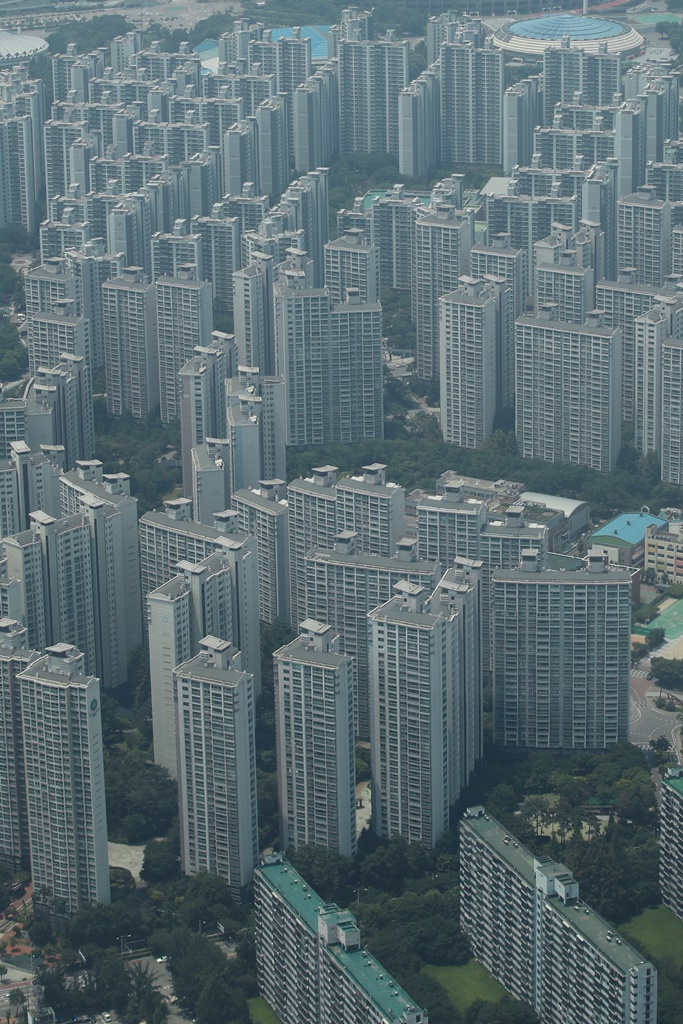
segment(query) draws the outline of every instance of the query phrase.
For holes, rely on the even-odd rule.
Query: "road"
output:
[[[645,747],[649,746],[649,741],[665,735],[675,749],[674,732],[680,724],[676,712],[666,712],[657,708],[652,697],[647,697],[647,691],[653,687],[653,681],[646,678],[649,671],[649,663],[642,664],[631,673],[631,725],[630,738],[632,743]]]
[[[47,35],[59,25],[74,21],[82,21],[98,16],[120,14],[137,27],[147,28],[151,23],[158,23],[170,30],[191,28],[198,22],[216,14],[229,14],[238,15],[242,8],[238,0],[206,0],[202,3],[197,0],[172,0],[172,3],[127,8],[123,7],[107,8],[94,2],[87,10],[56,12],[51,10],[34,12],[26,11],[19,16],[15,13],[5,14],[0,18],[0,28],[12,31],[29,31],[34,30]]]

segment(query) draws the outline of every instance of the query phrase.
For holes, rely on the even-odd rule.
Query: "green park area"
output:
[[[678,965],[683,959],[683,921],[679,920],[667,907],[661,905],[655,909],[649,908],[632,918],[621,927],[624,935],[632,941],[650,957],[657,961],[667,957],[673,957]]]
[[[472,959],[462,966],[441,966],[427,965],[421,971],[435,980],[442,986],[455,1009],[463,1014],[475,1001],[498,1002],[505,994],[505,990],[477,960]]]
[[[647,624],[639,624],[633,627],[633,633],[646,637],[653,629],[664,629],[667,640],[676,639],[683,635],[683,600],[677,600],[665,609]]]
[[[267,1003],[262,997],[256,997],[247,1000],[251,1021],[255,1024],[279,1024],[279,1020],[273,1011]]]

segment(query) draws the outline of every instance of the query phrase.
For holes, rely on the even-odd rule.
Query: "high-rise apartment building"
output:
[[[439,301],[441,428],[444,439],[464,448],[477,448],[492,434],[495,415],[498,407],[497,396],[499,371],[506,355],[509,363],[509,351],[498,352],[499,346],[508,351],[511,305],[511,293],[502,279],[498,288],[494,283],[462,276],[457,289],[442,296]]]
[[[628,740],[630,688],[631,573],[626,569],[610,565],[602,552],[590,552],[586,566],[573,572],[542,568],[537,552],[524,551],[518,568],[494,571],[491,581],[491,626],[494,691],[494,734],[497,742],[508,746],[550,749],[601,749]]]
[[[232,496],[232,504],[237,514],[238,530],[256,538],[258,565],[259,617],[264,622],[271,625],[277,618],[290,619],[289,592],[289,558],[288,511],[285,480],[259,480],[260,487],[237,490]]]
[[[502,161],[502,141],[504,77],[504,53],[490,44],[478,46],[469,41],[444,42],[439,53],[440,87],[441,163],[446,164],[481,163],[499,165]]]
[[[58,432],[58,443],[65,443],[67,435],[72,440],[67,455],[70,464],[77,459],[92,458],[94,453],[94,428],[92,398],[92,366],[89,323],[85,318],[76,314],[76,302],[71,299],[59,299],[54,302],[51,312],[37,311],[28,316],[28,339],[29,371],[32,377],[39,376],[41,370],[50,373],[66,359],[70,361],[77,378],[75,389],[78,393],[74,397],[78,411],[67,419],[64,413],[56,418],[54,425]]]
[[[245,670],[253,674],[257,695],[260,691],[260,639],[258,597],[258,580],[256,542],[254,538],[235,532],[236,512],[226,511],[215,516],[213,527],[195,522],[191,517],[192,502],[182,498],[164,502],[165,512],[149,512],[142,516],[139,523],[141,578],[143,600],[154,590],[170,580],[177,574],[176,565],[185,561],[195,564],[215,553],[220,553],[230,566],[232,622],[232,632],[229,638],[235,647],[241,651]]]
[[[674,484],[683,484],[683,341],[679,338],[668,338],[661,344],[661,477],[664,482]]]
[[[669,767],[662,783],[660,813],[660,886],[663,901],[679,918],[683,919],[683,767]]]
[[[324,248],[325,274],[325,285],[333,303],[341,303],[345,301],[347,290],[355,288],[360,302],[376,304],[379,300],[379,253],[376,246],[365,241],[364,232],[359,229],[351,229],[333,241],[327,242]]]
[[[601,44],[597,53],[586,53],[583,49],[572,46],[568,36],[560,45],[548,48],[543,54],[543,124],[552,124],[556,104],[573,102],[577,93],[581,94],[583,102],[590,106],[607,106],[613,104],[615,95],[622,93],[622,57],[620,53],[609,53],[605,44]]]
[[[192,356],[179,372],[182,466],[185,497],[192,497],[191,453],[193,448],[205,443],[208,438],[226,439],[226,404],[225,381],[235,373],[235,344],[233,336],[213,331],[209,345],[197,345]]]
[[[216,874],[228,884],[234,899],[240,899],[251,880],[258,858],[258,835],[255,738],[255,695],[252,675],[242,669],[240,653],[227,641],[206,635],[200,643],[200,651],[195,657],[177,666],[173,674],[177,709],[179,805],[180,809],[181,865],[186,874],[205,872]]]
[[[642,185],[635,193],[621,197],[617,202],[617,272],[635,267],[637,283],[662,287],[671,269],[671,238],[672,224],[671,203],[657,199],[655,186]]]
[[[362,303],[357,289],[347,288],[343,302],[332,303],[329,289],[313,287],[313,261],[306,258],[306,253],[290,250],[290,258],[280,269],[281,276],[274,288],[276,361],[285,382],[287,426],[285,442],[289,445],[307,445],[333,442],[351,442],[382,435],[382,401],[381,306],[377,303]]]
[[[521,457],[555,461],[570,461],[607,473],[615,468],[620,449],[621,409],[621,336],[619,330],[604,326],[601,313],[590,313],[584,325],[564,323],[557,319],[555,304],[545,304],[535,316],[519,317],[516,327],[515,359],[516,371],[516,433]]]
[[[114,415],[121,415],[128,409],[136,419],[145,420],[159,403],[159,377],[157,329],[156,286],[150,283],[141,268],[124,268],[120,276],[104,283],[101,287],[104,349],[108,411]]]
[[[333,850],[343,856],[352,857],[356,851],[355,751],[352,658],[341,652],[340,639],[331,626],[309,618],[301,623],[297,639],[274,652],[276,721],[280,818],[280,842],[283,850],[311,844]]]
[[[536,76],[522,80],[508,87],[503,94],[502,109],[502,161],[504,173],[511,174],[515,166],[527,167],[531,164],[533,153],[533,132],[540,121],[539,98],[539,80]]]
[[[97,671],[105,686],[115,686],[127,680],[127,658],[131,648],[126,637],[122,519],[116,509],[90,494],[83,494],[79,514],[57,519],[39,510],[30,514],[31,528],[4,539],[3,544],[9,577],[20,581],[21,618],[28,631],[28,642],[36,649],[55,643],[78,644],[82,649],[87,670]]]
[[[635,398],[635,325],[638,317],[647,312],[657,304],[658,296],[668,291],[667,285],[664,289],[649,285],[638,284],[635,267],[620,272],[616,281],[605,280],[599,281],[596,287],[596,308],[602,312],[605,325],[614,328],[618,328],[622,336],[622,419],[630,422],[634,420]]]
[[[379,462],[362,467],[362,475],[345,476],[337,482],[337,531],[354,531],[357,535],[357,549],[359,553],[391,557],[395,552],[398,542],[405,532],[405,492],[400,486],[386,479],[386,466]]]
[[[347,40],[339,43],[339,79],[341,156],[356,152],[367,153],[378,152],[399,154],[399,127],[398,106],[400,93],[409,83],[409,43],[405,40],[397,41],[390,32],[385,40]]]
[[[34,132],[33,119],[28,115],[19,115],[11,104],[4,105],[0,104],[0,181],[0,228],[12,224],[22,224],[29,235],[34,234],[37,228],[36,209],[36,176],[42,177],[41,168],[36,167],[34,147]]]
[[[387,839],[397,835],[432,848],[449,825],[449,810],[460,794],[459,719],[459,636],[456,611],[441,606],[425,588],[403,581],[394,586],[394,596],[369,614],[368,658],[369,662],[373,828],[378,835]]]
[[[549,546],[547,526],[526,519],[522,506],[511,505],[504,513],[488,513],[484,503],[477,499],[465,496],[459,486],[446,486],[444,494],[419,498],[416,511],[416,528],[418,544],[418,557],[438,560],[444,569],[459,563],[461,559],[480,561],[482,573],[480,582],[481,602],[482,661],[485,671],[490,668],[491,625],[490,620],[491,577],[495,568],[510,568],[519,564],[523,550],[534,549],[544,565]]]
[[[200,642],[207,635],[233,642],[233,584],[229,562],[218,553],[210,555],[196,563],[184,560],[179,562],[176,568],[178,574],[149,594],[146,603],[149,640],[152,716],[155,763],[162,765],[174,778],[177,773],[177,760],[173,673],[176,666],[198,655]]]
[[[21,696],[19,674],[31,665],[40,656],[38,652],[28,650],[26,646],[26,630],[19,622],[6,618],[0,618],[0,760],[0,811],[4,823],[0,840],[0,861],[13,872],[29,864],[29,838],[23,741]]]
[[[31,661],[19,676],[27,809],[33,889],[34,912],[58,919],[74,914],[83,903],[110,902],[104,770],[99,679],[86,673],[84,656],[75,648],[63,642],[46,649],[45,654]]]
[[[683,305],[681,292],[674,294],[660,295],[652,309],[640,315],[635,321],[634,413],[635,441],[636,450],[644,454],[660,452],[663,440],[661,430],[663,417],[666,413],[662,400],[662,351],[664,342],[670,337],[681,337],[683,325]]]
[[[461,903],[459,924],[468,937],[474,956],[514,997],[532,1006],[543,1024],[560,1024],[572,1017],[586,1024],[648,1024],[656,1019],[657,970],[612,929],[595,911],[579,900],[579,885],[565,866],[545,857],[536,858],[481,807],[468,808],[460,826]]]
[[[234,322],[239,364],[246,366],[258,366],[264,374],[273,374],[275,370],[275,333],[273,300],[274,260],[272,256],[262,253],[255,253],[250,264],[233,273]]]
[[[417,215],[414,221],[414,264],[411,301],[416,328],[417,348],[416,363],[419,376],[430,379],[439,372],[439,298],[458,287],[459,278],[469,273],[471,248],[474,242],[474,219],[471,211],[459,210],[449,202],[433,202],[423,215]]]
[[[596,272],[593,265],[594,255],[590,246],[581,244],[581,240],[563,225],[554,225],[550,236],[534,244],[534,268],[535,278],[534,295],[537,309],[546,303],[556,303],[558,320],[567,323],[583,324],[587,316],[595,307],[595,288]]]
[[[327,548],[332,546],[332,541],[337,531],[337,466],[313,467],[311,477],[295,479],[287,487],[289,526],[289,555],[291,623],[295,629],[306,617],[306,555],[311,548],[317,546]]]
[[[212,290],[210,284],[199,280],[196,266],[186,265],[179,269],[176,278],[159,277],[156,282],[157,314],[157,333],[159,352],[159,379],[161,420],[167,424],[180,416],[180,371],[192,357],[197,346],[208,346],[213,328]]]
[[[110,507],[120,515],[121,542],[115,553],[123,589],[123,621],[128,655],[142,643],[142,608],[140,582],[140,556],[138,536],[138,499],[130,494],[130,477],[124,473],[104,474],[102,463],[97,460],[76,462],[75,469],[61,475],[58,480],[60,509],[59,515],[66,517],[80,513],[91,499]]]
[[[331,60],[321,66],[294,90],[292,97],[292,122],[293,130],[292,153],[294,165],[297,172],[302,174],[320,167],[327,167],[336,156],[339,146],[339,84],[338,61]]]
[[[436,585],[440,572],[439,562],[416,559],[415,541],[409,537],[400,539],[392,557],[358,552],[358,535],[350,529],[336,534],[325,546],[311,548],[305,556],[305,598],[304,609],[308,617],[330,624],[340,637],[342,652],[352,657],[356,735],[366,741],[370,736],[367,631],[367,614],[392,597],[394,586],[402,581],[423,586],[431,593]]]
[[[419,76],[408,84],[399,95],[399,173],[410,178],[427,178],[433,168],[439,164],[441,150],[440,101],[440,83],[439,66],[428,66]]]

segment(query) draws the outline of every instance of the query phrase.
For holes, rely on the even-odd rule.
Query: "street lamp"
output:
[[[121,949],[120,951],[122,956],[124,955],[124,951],[126,940],[132,937],[131,933],[126,935],[122,935],[119,937],[121,945]]]

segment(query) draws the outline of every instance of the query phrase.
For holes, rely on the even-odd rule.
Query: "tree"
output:
[[[9,996],[9,1005],[13,1010],[13,1016],[19,1017],[18,1016],[23,1015],[23,1011],[26,1003],[26,998],[22,990],[17,988],[10,991]]]
[[[683,689],[683,659],[668,659],[661,657],[656,657],[651,659],[651,664],[652,672],[661,687],[665,689]]]
[[[550,809],[549,801],[544,797],[537,795],[531,795],[526,799],[522,809],[522,815],[528,819],[533,825],[537,836],[540,836],[543,828],[547,821],[547,816]]]
[[[221,974],[216,977],[208,978],[202,989],[196,1005],[196,1011],[199,1024],[250,1024],[251,1019],[248,1006],[244,992],[239,988],[231,984],[225,974]]]
[[[659,626],[655,628],[651,629],[646,638],[645,645],[648,651],[654,650],[655,649],[663,644],[665,639],[665,630]]]
[[[144,851],[143,865],[140,877],[148,883],[163,883],[172,881],[180,877],[179,853],[176,845],[169,839],[155,839],[146,845]]]

